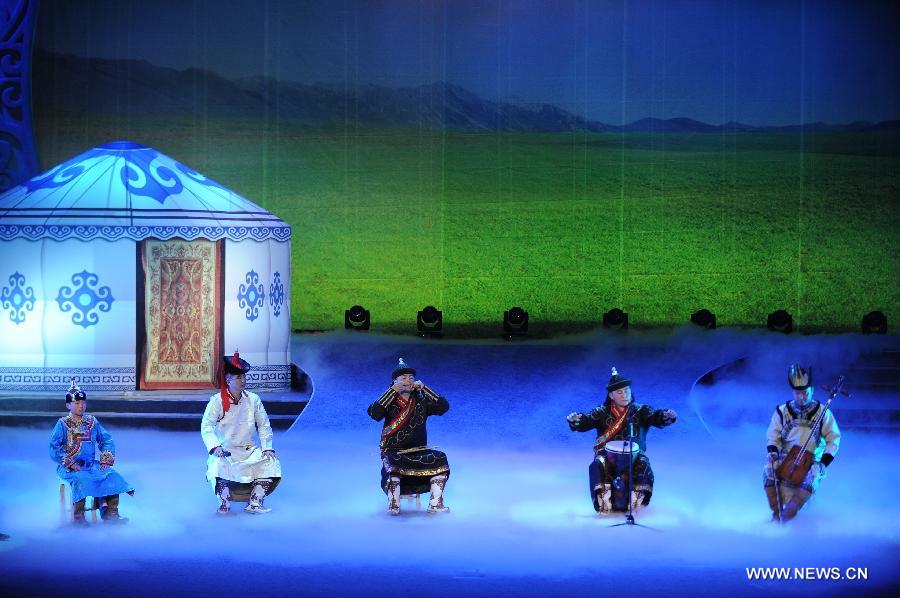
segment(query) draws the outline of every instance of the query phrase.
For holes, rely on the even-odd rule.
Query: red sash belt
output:
[[[395,396],[394,401],[402,408],[397,416],[392,420],[383,428],[381,436],[381,446],[384,447],[387,440],[392,436],[397,433],[402,426],[406,423],[414,411],[416,404],[414,394],[411,394],[409,399],[405,399],[401,394],[395,392]]]
[[[608,428],[597,438],[594,446],[596,450],[602,448],[610,438],[614,437],[622,428],[625,422],[630,406],[626,407],[620,407],[612,402],[610,411],[614,418],[615,418]]]

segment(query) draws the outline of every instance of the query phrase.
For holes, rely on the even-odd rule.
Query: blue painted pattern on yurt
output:
[[[285,387],[290,385],[290,225],[244,197],[154,149],[124,140],[90,149],[0,195],[0,325],[0,390],[62,390],[73,375],[92,390],[122,391],[137,388],[205,388],[212,384],[220,354],[237,350],[255,366],[248,377],[248,387]]]
[[[133,142],[115,141],[89,150],[25,182],[0,196],[0,239],[24,238],[81,239],[105,238],[111,240],[126,238],[137,240],[148,238],[169,239],[175,237],[191,240],[197,238],[242,240],[246,238],[259,241],[272,238],[281,241],[290,240],[291,230],[289,225],[259,206],[179,162],[153,149]]]

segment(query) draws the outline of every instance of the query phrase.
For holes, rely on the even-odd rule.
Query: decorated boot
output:
[[[631,504],[631,508],[633,512],[644,506],[644,501],[646,494],[644,491],[632,491]]]
[[[431,478],[431,497],[427,511],[429,513],[433,514],[449,512],[449,507],[444,506],[443,501],[444,488],[447,480],[447,475],[439,475]]]
[[[400,479],[397,477],[390,477],[387,484],[388,506],[388,513],[393,516],[398,516],[400,513]]]
[[[271,512],[271,508],[266,508],[264,505],[264,500],[269,488],[271,484],[271,480],[257,480],[254,485],[251,493],[250,502],[244,510],[251,514],[262,514]]]
[[[598,514],[602,516],[610,514],[612,507],[612,493],[610,484],[602,484],[599,492],[597,501],[599,506]]]
[[[220,501],[219,506],[216,512],[217,515],[227,515],[230,511],[230,491],[226,480],[217,478],[216,483],[216,494]]]

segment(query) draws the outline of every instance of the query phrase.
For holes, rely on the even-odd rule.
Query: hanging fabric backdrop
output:
[[[220,243],[203,240],[186,241],[180,240],[145,240],[143,244],[142,259],[145,281],[145,313],[146,341],[143,355],[141,388],[150,389],[177,388],[215,388],[218,357],[222,352],[220,346]]]

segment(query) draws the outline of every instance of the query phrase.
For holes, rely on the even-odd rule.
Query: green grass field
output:
[[[417,311],[429,303],[443,310],[446,334],[497,334],[503,310],[518,304],[530,312],[532,328],[539,334],[593,328],[604,310],[617,306],[629,312],[633,327],[684,324],[693,310],[706,307],[718,315],[719,325],[762,326],[769,312],[787,308],[802,331],[857,329],[863,314],[876,308],[885,312],[894,329],[900,320],[898,253],[900,237],[900,137],[897,133],[817,134],[782,133],[718,134],[556,134],[444,132],[425,130],[316,130],[255,121],[229,121],[129,119],[85,115],[37,121],[37,144],[44,169],[112,138],[142,142],[191,166],[280,216],[293,226],[292,327],[324,330],[343,327],[343,310],[358,302],[371,310],[374,330],[410,331]]]

